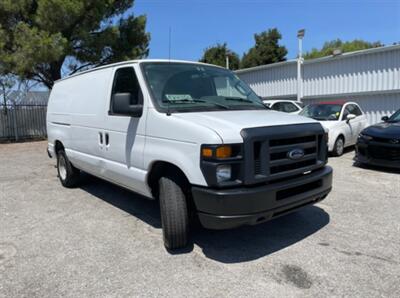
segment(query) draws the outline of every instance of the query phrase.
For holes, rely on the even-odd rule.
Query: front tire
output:
[[[188,243],[189,235],[189,223],[188,210],[186,198],[182,183],[175,177],[166,176],[161,178],[159,181],[159,191],[160,207],[164,244],[166,248],[171,250],[185,247]]]
[[[343,155],[344,151],[344,138],[340,136],[336,139],[333,150],[333,155],[338,157],[342,155]]]
[[[74,187],[78,184],[80,173],[80,171],[71,164],[66,155],[65,151],[62,149],[58,151],[57,156],[57,166],[58,176],[62,185],[65,187],[70,188]]]

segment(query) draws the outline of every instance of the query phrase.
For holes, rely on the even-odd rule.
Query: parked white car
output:
[[[299,101],[287,100],[268,100],[264,99],[263,102],[266,106],[273,110],[289,113],[294,114],[299,114],[305,105],[303,103]]]
[[[58,175],[63,187],[77,186],[80,171],[84,171],[160,202],[161,219],[165,246],[170,249],[183,247],[188,243],[190,221],[196,216],[207,229],[223,229],[260,223],[323,200],[331,190],[332,180],[332,170],[327,164],[327,137],[321,124],[312,119],[268,110],[254,92],[232,72],[220,67],[199,63],[163,60],[138,60],[108,65],[74,75],[56,82],[50,94],[47,116],[48,148],[49,156],[57,158]]]
[[[356,144],[359,133],[367,126],[367,120],[366,116],[358,104],[354,102],[336,101],[332,101],[330,102],[324,102],[307,105],[300,114],[301,115],[318,120],[325,128],[329,130],[329,141],[328,146],[329,152],[336,156],[342,156],[345,147],[351,146]]]

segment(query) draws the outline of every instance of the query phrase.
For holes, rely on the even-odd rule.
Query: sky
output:
[[[136,0],[132,11],[136,15],[147,14],[147,31],[151,33],[150,52],[149,58],[169,58],[169,28],[171,28],[171,59],[198,60],[202,55],[204,49],[217,43],[227,42],[229,48],[241,55],[254,45],[254,34],[275,27],[281,32],[282,36],[281,44],[286,46],[288,50],[287,59],[295,58],[297,54],[297,30],[302,28],[306,30],[303,46],[305,51],[321,47],[325,41],[339,38],[343,40],[363,39],[369,41],[380,41],[386,45],[400,42],[400,0],[373,0],[357,1],[353,0],[309,1],[291,0],[280,1],[264,0]]]

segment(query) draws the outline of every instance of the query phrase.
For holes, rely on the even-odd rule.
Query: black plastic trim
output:
[[[370,165],[379,166],[396,169],[400,169],[400,160],[398,161],[386,159],[382,159],[374,158],[369,154],[369,147],[370,145],[386,147],[387,148],[394,148],[400,150],[400,145],[396,145],[384,143],[379,143],[374,141],[370,141],[359,139],[356,145],[356,154],[354,160],[361,163]],[[366,154],[362,154],[363,150]]]
[[[277,212],[283,212],[301,204],[321,199],[329,193],[332,187],[332,167],[327,166],[312,173],[295,178],[274,183],[260,186],[247,187],[243,186],[229,189],[215,189],[192,186],[192,192],[193,198],[201,221],[205,227],[212,228],[219,228],[215,225],[215,221],[220,222],[222,228],[234,227],[242,224],[251,223],[254,218],[261,214],[265,214]],[[278,198],[278,192],[296,189],[296,193],[291,194]],[[206,222],[208,217],[211,222]],[[313,186],[307,189],[307,185]],[[239,218],[237,222],[234,218]],[[303,185],[304,189],[300,190]],[[318,183],[317,187],[314,183]]]
[[[200,149],[200,167],[208,186],[213,187],[231,187],[242,183],[242,175],[241,171],[243,159],[243,145],[235,143],[236,144],[227,144],[211,145],[203,144]],[[201,153],[203,148],[212,148],[214,149],[223,145],[227,145],[236,146],[236,156],[231,158],[221,159],[214,156],[211,158],[202,158]],[[220,183],[217,182],[216,173],[216,168],[221,165],[232,165],[232,180]]]
[[[308,171],[312,171],[322,167],[327,163],[327,145],[324,139],[324,130],[320,123],[307,123],[305,124],[298,124],[277,126],[273,126],[250,128],[243,129],[241,132],[244,142],[244,159],[242,171],[243,171],[243,184],[250,185],[296,175]],[[314,136],[315,140],[317,157],[314,165],[296,169],[289,172],[285,172],[272,174],[269,167],[267,166],[270,162],[270,153],[277,150],[270,148],[269,140],[281,140],[304,137]],[[255,174],[255,162],[256,158],[254,154],[254,144],[260,144],[259,152],[260,164],[260,174]],[[310,147],[310,142],[304,142],[304,149]],[[303,145],[293,144],[293,148],[300,147]],[[285,148],[290,147],[285,145]]]

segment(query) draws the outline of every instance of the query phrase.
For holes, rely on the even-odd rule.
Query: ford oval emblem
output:
[[[288,158],[293,159],[291,160],[296,160],[301,159],[304,155],[304,150],[300,149],[294,149],[292,150],[287,153]]]

